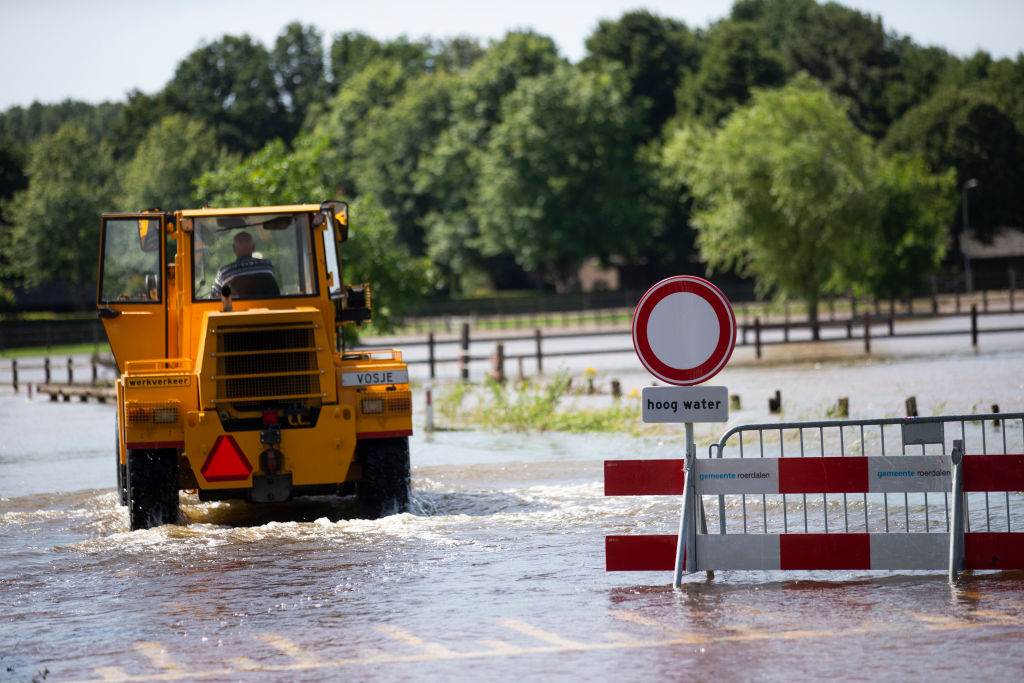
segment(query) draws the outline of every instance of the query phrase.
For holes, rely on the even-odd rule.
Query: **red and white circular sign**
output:
[[[632,337],[635,350],[642,364],[658,379],[673,385],[690,386],[707,381],[724,368],[735,348],[736,323],[731,304],[721,290],[709,281],[696,276],[682,275],[665,279],[652,286],[642,297],[635,308],[632,323]]]

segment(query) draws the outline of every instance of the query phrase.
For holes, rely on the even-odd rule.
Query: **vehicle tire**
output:
[[[146,529],[161,525],[178,523],[178,488],[177,451],[166,449],[151,449],[142,450],[130,449],[128,453],[127,476],[127,491],[130,525],[131,530]]]
[[[365,513],[372,519],[408,511],[410,500],[410,459],[408,437],[398,438],[365,440],[357,443],[357,459],[362,465],[362,474],[357,486],[357,497]]]
[[[121,462],[119,444],[119,419],[115,411],[114,428],[114,445],[116,476],[118,499],[119,506],[126,506],[128,502],[127,480],[126,471],[126,465]]]

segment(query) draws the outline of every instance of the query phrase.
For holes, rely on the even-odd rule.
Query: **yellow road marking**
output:
[[[405,630],[395,626],[386,624],[376,625],[375,630],[382,634],[416,648],[420,649],[425,653],[430,654],[438,658],[444,658],[454,656],[455,652],[439,644],[426,641]]]
[[[470,651],[457,651],[426,641],[400,628],[387,625],[377,626],[378,631],[418,649],[419,653],[408,655],[390,655],[378,653],[346,659],[328,659],[318,658],[287,639],[275,634],[263,634],[260,638],[291,658],[293,662],[282,664],[263,664],[246,657],[233,658],[227,668],[186,671],[169,659],[159,643],[138,643],[135,648],[163,671],[133,676],[116,667],[97,667],[93,671],[96,676],[92,681],[118,682],[139,681],[169,681],[217,678],[230,678],[244,672],[281,673],[392,663],[409,663],[445,660],[481,659],[508,656],[657,648],[672,646],[779,639],[790,640],[829,638],[903,631],[907,625],[865,622],[861,627],[833,631],[797,630],[784,631],[738,627],[721,634],[705,636],[666,627],[653,619],[625,610],[614,610],[610,614],[621,621],[659,629],[663,636],[650,639],[640,639],[616,632],[609,633],[611,641],[595,643],[574,641],[515,619],[499,620],[505,627],[543,642],[544,645],[516,646],[500,640],[478,640],[486,649]],[[925,623],[929,629],[948,630],[964,630],[988,625],[1017,624],[1021,621],[1009,615],[984,611],[974,613],[990,621],[959,620],[940,615],[906,612],[910,616]]]
[[[911,612],[908,612],[909,616],[925,624],[925,628],[929,630],[958,630],[975,626],[979,624],[972,624],[966,620],[940,615]]]
[[[151,662],[156,667],[167,671],[176,672],[183,671],[183,667],[179,664],[171,659],[164,646],[156,642],[142,641],[134,644],[134,649],[139,652]]]
[[[501,619],[498,623],[510,629],[529,636],[548,644],[567,649],[574,649],[586,646],[582,643],[565,638],[556,634],[536,627],[516,619]]]
[[[501,655],[508,656],[528,652],[524,648],[512,645],[504,641],[493,639],[477,641],[482,645],[487,647],[496,655]]]
[[[709,638],[703,635],[685,631],[675,627],[665,625],[665,624],[654,619],[633,611],[627,610],[615,610],[610,612],[611,616],[625,622],[648,627],[653,628],[675,639],[680,640],[688,644],[703,644],[709,642]]]
[[[1024,619],[1018,616],[990,610],[971,610],[968,616],[981,617],[986,623],[993,624],[1018,625],[1024,624]]]
[[[324,660],[312,653],[308,652],[292,641],[278,634],[268,633],[259,636],[262,640],[285,655],[295,659],[297,663],[314,667],[322,664]]]

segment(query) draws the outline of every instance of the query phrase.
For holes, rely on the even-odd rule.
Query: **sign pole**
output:
[[[685,425],[686,443],[686,452],[684,462],[684,487],[680,517],[680,524],[677,544],[673,586],[680,589],[683,574],[693,571],[696,566],[695,543],[695,497],[694,470],[693,463],[696,453],[693,423],[688,421]]]

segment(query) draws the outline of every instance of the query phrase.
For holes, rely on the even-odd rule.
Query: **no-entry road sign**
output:
[[[668,278],[657,283],[644,294],[635,308],[632,323],[632,335],[634,347],[641,362],[655,377],[667,383],[682,386],[691,386],[707,381],[723,369],[731,356],[735,345],[736,327],[735,317],[730,303],[721,290],[707,280],[696,276],[682,275]]]

